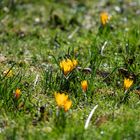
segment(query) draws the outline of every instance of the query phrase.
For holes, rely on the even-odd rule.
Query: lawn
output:
[[[90,140],[139,140],[140,136],[140,43],[140,0],[86,0],[19,0],[1,0],[0,3],[0,139],[5,140]]]

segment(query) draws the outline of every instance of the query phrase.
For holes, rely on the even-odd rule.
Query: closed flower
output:
[[[109,19],[109,16],[107,12],[102,12],[100,15],[101,24],[104,26],[106,25]]]
[[[84,92],[86,92],[88,87],[88,85],[87,80],[83,80],[85,81],[81,81],[81,87]]]
[[[21,95],[21,91],[18,87],[15,92],[15,95],[14,95],[17,100]]]

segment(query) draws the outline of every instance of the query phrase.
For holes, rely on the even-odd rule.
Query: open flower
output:
[[[65,75],[66,75],[72,71],[77,65],[78,64],[77,60],[73,59],[73,60],[67,58],[67,59],[62,60],[60,63],[60,67],[62,70],[64,74]]]
[[[88,87],[88,83],[87,80],[83,80],[82,82],[81,80],[81,86],[83,91],[86,92]]]
[[[60,107],[64,106],[65,101],[68,99],[68,95],[63,94],[65,93],[59,94],[61,93],[55,93],[55,98],[58,106]]]
[[[6,70],[2,73],[7,77],[12,77],[13,75],[13,71],[11,70]]]
[[[106,25],[109,19],[109,16],[107,12],[102,12],[100,15],[101,24],[104,26]]]
[[[127,90],[131,87],[133,83],[133,79],[128,78],[124,78],[124,89]]]
[[[58,106],[58,107],[63,108],[64,108],[65,111],[68,111],[70,108],[72,104],[72,101],[68,99],[68,95],[65,95],[63,92],[62,94],[58,93],[55,92],[55,99]]]
[[[17,88],[14,95],[16,99],[20,99],[19,98],[21,95],[21,90],[18,88]]]

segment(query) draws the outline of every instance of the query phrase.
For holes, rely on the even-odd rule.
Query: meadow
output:
[[[0,3],[0,139],[4,140],[94,140],[140,140],[140,45],[140,0],[134,0],[67,0],[1,0]]]

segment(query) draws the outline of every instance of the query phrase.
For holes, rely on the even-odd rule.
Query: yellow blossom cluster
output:
[[[68,111],[72,105],[72,101],[68,99],[68,95],[65,95],[63,92],[62,94],[58,93],[55,92],[55,99],[58,106],[58,107],[63,108],[64,108],[65,111]]]
[[[62,70],[64,74],[65,75],[66,75],[72,71],[77,65],[78,64],[77,60],[73,59],[73,60],[67,58],[67,59],[62,60],[60,63],[60,67]]]

